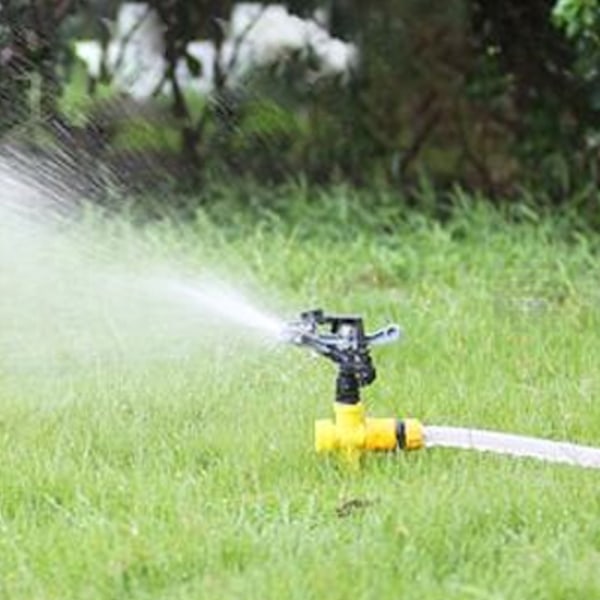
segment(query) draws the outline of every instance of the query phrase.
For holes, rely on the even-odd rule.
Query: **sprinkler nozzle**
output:
[[[395,324],[389,325],[371,334],[365,334],[362,317],[352,315],[327,315],[320,309],[302,312],[299,318],[288,323],[281,332],[281,339],[287,343],[308,348],[328,358],[339,366],[336,400],[350,404],[358,402],[358,389],[373,382],[376,376],[369,350],[371,345],[380,345],[398,340],[401,336],[401,328]]]
[[[370,346],[389,343],[399,340],[402,334],[401,328],[396,324],[391,324],[370,334],[365,334],[362,317],[351,315],[326,315],[322,309],[315,309],[300,313],[299,318],[286,323],[280,334],[282,341],[297,345],[310,347],[325,354],[325,350],[349,351],[368,348]]]

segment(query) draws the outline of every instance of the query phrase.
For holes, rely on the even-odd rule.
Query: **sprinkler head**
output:
[[[369,350],[372,345],[379,345],[399,340],[402,331],[397,324],[389,325],[371,334],[365,334],[362,317],[351,315],[327,315],[320,308],[300,313],[299,318],[288,323],[284,328],[281,335],[283,341],[299,346],[306,347],[331,360],[338,365],[339,370],[336,388],[336,401],[355,405],[359,400],[359,388],[373,382],[376,376]]]

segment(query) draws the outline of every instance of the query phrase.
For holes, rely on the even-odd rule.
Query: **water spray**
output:
[[[282,329],[281,337],[284,342],[309,349],[333,361],[338,367],[333,408],[334,416],[330,419],[320,419],[315,422],[315,448],[317,452],[337,452],[353,464],[357,463],[363,454],[372,451],[414,450],[432,447],[444,447],[466,449],[540,459],[546,461],[600,469],[600,448],[486,430],[440,426],[425,426],[416,418],[394,418],[368,417],[360,395],[360,389],[373,383],[376,377],[376,372],[370,352],[372,346],[387,344],[399,340],[403,332],[397,324],[391,324],[370,334],[365,333],[363,319],[357,315],[327,315],[320,309],[304,311]]]

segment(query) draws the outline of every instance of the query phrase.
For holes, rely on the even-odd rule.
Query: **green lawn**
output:
[[[9,338],[0,357],[0,597],[13,599],[154,598],[335,599],[600,598],[600,472],[527,460],[440,449],[368,458],[358,473],[313,452],[313,420],[331,414],[334,367],[297,349],[273,349],[251,342],[212,345],[193,337],[177,354],[176,338],[161,343],[148,316],[149,342],[132,327],[132,341],[106,346],[99,360],[82,360],[63,350],[52,353],[54,334],[46,333],[35,360],[13,359]],[[374,350],[380,378],[364,392],[372,415],[419,416],[425,423],[482,427],[600,445],[600,286],[599,239],[524,211],[518,224],[487,208],[465,207],[444,225],[393,210],[385,219],[345,201],[341,191],[324,206],[304,204],[285,215],[249,208],[232,216],[217,208],[187,225],[155,224],[136,231],[125,225],[86,232],[78,239],[106,239],[124,270],[139,273],[157,257],[196,270],[219,271],[265,306],[286,315],[319,305],[328,310],[361,312],[372,329],[393,319],[407,331],[404,343]],[[28,306],[12,309],[8,279],[3,280],[4,328],[18,329]],[[35,324],[23,321],[24,339],[35,346]],[[81,336],[93,336],[105,321],[81,325]],[[35,305],[44,314],[44,290]]]

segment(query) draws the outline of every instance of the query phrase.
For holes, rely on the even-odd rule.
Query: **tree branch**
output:
[[[54,10],[54,18],[56,23],[60,23],[67,15],[73,6],[74,3],[73,0],[57,0],[56,6]]]

